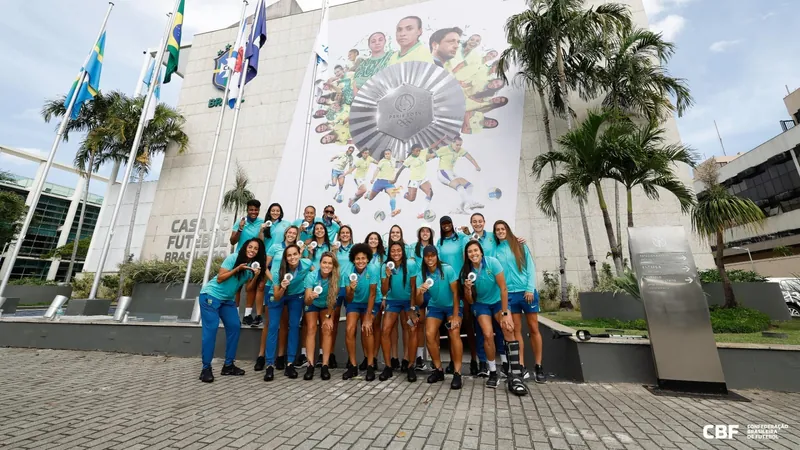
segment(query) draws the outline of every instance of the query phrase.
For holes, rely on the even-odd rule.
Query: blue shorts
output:
[[[263,305],[269,305],[274,297],[274,286],[270,285],[265,285]]]
[[[376,192],[377,193],[387,189],[391,189],[395,188],[394,184],[387,180],[382,179],[378,179],[373,185],[372,188],[372,192]]]
[[[524,298],[525,292],[514,292],[508,294],[509,308],[512,314],[522,314],[539,313],[540,309],[539,304],[539,298],[538,291],[534,290],[534,300],[529,304]]]
[[[473,313],[476,318],[482,315],[488,315],[493,317],[502,310],[502,301],[498,301],[492,304],[480,303],[476,302],[472,304],[472,309]]]
[[[328,309],[327,305],[323,307],[319,307],[313,304],[313,303],[310,305],[305,305],[304,308],[304,313],[315,312],[319,313],[320,312],[327,311]]]
[[[423,294],[423,302],[421,306],[420,304],[420,309],[427,309],[429,304],[430,298],[430,294],[426,292],[426,293]]]
[[[452,316],[453,308],[451,307],[445,307],[429,306],[427,312],[427,317],[430,318],[438,319],[442,321],[446,321],[448,317]],[[458,316],[463,318],[463,308],[459,306]]]
[[[410,307],[410,300],[387,300],[386,305],[385,312],[399,313],[402,312],[408,312]]]
[[[344,171],[336,170],[337,169],[332,169],[331,173],[331,177],[334,178],[338,178],[344,175]]]
[[[346,312],[348,314],[353,313],[366,314],[367,310],[368,303],[361,303],[351,302],[345,304]],[[373,308],[372,314],[377,315],[380,310],[380,303],[376,302]]]
[[[346,289],[345,287],[341,287],[338,294],[336,302],[336,307],[341,307],[344,303],[346,295]]]

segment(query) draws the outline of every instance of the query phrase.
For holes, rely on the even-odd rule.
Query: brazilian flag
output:
[[[171,79],[171,75],[178,70],[179,57],[181,38],[181,32],[183,20],[184,6],[185,0],[181,0],[173,24],[169,37],[167,48],[169,55],[165,74],[163,84],[168,83]]]

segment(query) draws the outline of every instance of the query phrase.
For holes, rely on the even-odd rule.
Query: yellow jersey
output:
[[[434,60],[427,47],[426,47],[419,41],[402,56],[399,51],[393,53],[389,60],[388,66],[404,62],[413,61],[428,62],[426,63],[434,64]]]
[[[410,169],[410,173],[409,177],[410,181],[420,181],[425,179],[426,173],[426,159],[421,155],[418,157],[410,156],[406,158],[403,164],[406,167]]]
[[[378,172],[377,179],[389,180],[393,180],[395,176],[396,172],[395,173],[396,162],[392,159],[381,159],[378,163]]]
[[[355,172],[355,179],[365,179],[367,176],[367,172],[371,164],[376,163],[375,159],[370,156],[369,155],[366,159],[362,158],[357,158],[353,164],[356,169]]]
[[[352,155],[348,155],[346,152],[338,155],[333,161],[333,169],[340,171],[344,171],[347,167],[347,166],[352,164],[353,160]]]
[[[467,154],[466,150],[463,149],[463,147],[457,152],[449,145],[437,149],[436,154],[439,159],[439,170],[447,170],[452,171],[454,168],[456,160],[461,157]]]

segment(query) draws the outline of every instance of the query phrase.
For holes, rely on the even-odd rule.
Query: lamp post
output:
[[[755,272],[755,269],[753,260],[749,248],[743,247],[731,247],[734,249],[746,251],[748,255],[750,261],[751,267],[751,271]]]

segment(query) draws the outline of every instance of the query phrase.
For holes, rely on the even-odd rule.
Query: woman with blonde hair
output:
[[[330,252],[323,252],[320,257],[318,268],[308,273],[305,279],[305,308],[304,321],[306,325],[305,346],[310,355],[314,355],[318,321],[321,326],[322,332],[321,347],[323,352],[322,356],[321,379],[330,380],[329,365],[329,359],[332,349],[334,338],[333,334],[334,326],[333,312],[335,311],[339,288],[339,265],[336,257]],[[315,365],[309,364],[304,376],[304,380],[313,380]]]

